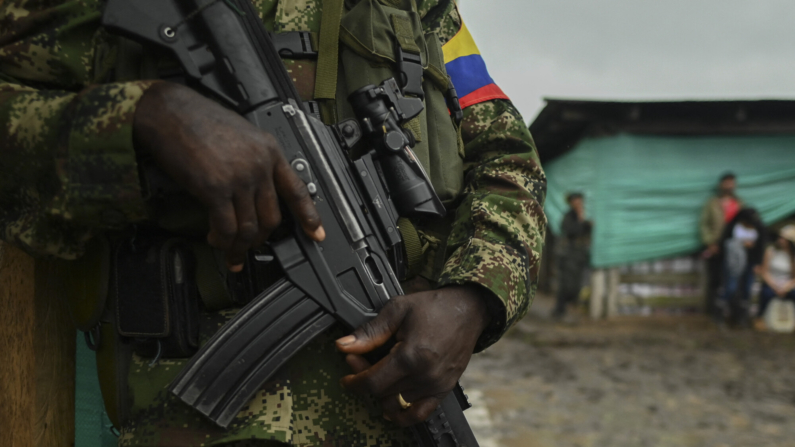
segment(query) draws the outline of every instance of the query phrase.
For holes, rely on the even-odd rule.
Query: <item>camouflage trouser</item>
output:
[[[134,356],[129,376],[129,386],[133,401],[130,420],[121,430],[118,446],[173,447],[225,446],[244,447],[283,446],[372,447],[397,447],[413,445],[410,433],[383,419],[380,407],[373,399],[360,398],[345,391],[339,384],[339,379],[351,372],[344,359],[334,348],[334,340],[342,335],[342,331],[332,329],[303,349],[267,383],[262,387],[226,430],[220,428],[180,401],[165,388],[188,361],[184,359],[163,360],[153,367],[148,366],[151,360]],[[231,316],[232,311],[224,314],[209,314],[204,316],[202,335],[205,340]]]
[[[577,302],[582,286],[582,281],[585,270],[588,266],[588,260],[587,253],[580,250],[570,250],[559,254],[557,276],[558,274],[558,286],[554,314],[559,316],[564,314],[568,304],[572,304]]]

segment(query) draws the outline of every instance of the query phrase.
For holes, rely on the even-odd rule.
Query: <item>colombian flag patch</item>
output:
[[[490,76],[479,50],[465,24],[462,22],[462,27],[456,35],[443,46],[444,59],[446,71],[451,78],[459,98],[461,109],[486,101],[496,99],[509,99],[505,94],[494,82]]]

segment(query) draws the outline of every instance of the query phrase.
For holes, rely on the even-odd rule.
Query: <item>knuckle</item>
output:
[[[234,193],[232,191],[231,184],[227,182],[223,182],[219,180],[210,179],[208,180],[204,180],[202,185],[199,189],[199,194],[203,194],[208,205],[218,207],[231,203],[234,197]]]
[[[403,413],[401,416],[399,424],[403,427],[411,426],[423,422],[428,418],[422,416],[425,412],[419,409]],[[428,416],[431,414],[429,412]]]
[[[309,197],[308,191],[304,183],[298,175],[294,172],[292,168],[286,160],[280,162],[276,168],[275,174],[275,178],[282,187],[282,192],[288,199],[300,199],[305,197]]]
[[[232,185],[235,179],[235,175],[232,175],[225,169],[219,167],[212,170],[206,175],[201,180],[203,188],[215,201],[227,201],[232,199]]]
[[[232,243],[235,238],[237,234],[237,229],[232,225],[227,222],[223,222],[213,226],[213,240],[218,244],[223,245],[227,245]]]
[[[209,235],[207,239],[209,245],[223,251],[227,250],[231,247],[232,239],[221,235],[217,231]]]
[[[441,390],[444,385],[445,378],[441,372],[436,368],[431,368],[424,373],[423,382],[427,384],[428,388],[435,390]]]
[[[419,369],[423,363],[422,364],[422,360],[415,349],[409,349],[401,349],[397,354],[396,359],[399,365],[406,370],[413,371]]]
[[[387,315],[402,315],[407,308],[407,300],[405,296],[397,296],[387,301],[386,305],[381,310],[380,314]]]
[[[419,423],[424,421],[428,419],[431,415],[435,409],[435,406],[428,405],[420,408],[412,415],[415,419],[415,423]]]
[[[219,170],[215,169],[216,170],[209,170],[202,176],[197,178],[197,183],[199,187],[211,193],[216,193],[223,190],[227,182],[225,178]]]
[[[236,238],[237,232],[235,228],[229,225],[223,225],[216,229],[217,234],[221,239],[226,240],[230,240]]]
[[[303,181],[296,176],[294,176],[289,180],[288,189],[290,195],[290,199],[294,201],[299,202],[310,200],[310,196],[307,188]]]
[[[263,229],[269,232],[273,231],[280,225],[282,218],[280,213],[276,210],[275,212],[270,212],[266,213],[261,217],[260,226]]]
[[[442,397],[452,390],[456,383],[457,379],[440,371],[435,371],[428,376],[428,388],[432,390],[432,394]]]
[[[362,380],[361,384],[364,389],[369,393],[371,393],[379,397],[377,381],[370,375]]]
[[[355,332],[359,332],[356,334],[357,338],[372,339],[377,337],[380,332],[376,326],[377,323],[374,322],[374,319],[365,323]]]
[[[237,235],[238,239],[245,241],[249,241],[254,239],[258,233],[258,228],[256,224],[252,221],[247,221],[240,224]]]
[[[415,356],[420,363],[424,365],[435,365],[439,364],[435,361],[439,358],[435,349],[423,343],[414,346]]]
[[[272,135],[270,133],[262,132],[262,146],[268,150],[275,159],[283,159],[284,157],[279,144],[278,140]]]

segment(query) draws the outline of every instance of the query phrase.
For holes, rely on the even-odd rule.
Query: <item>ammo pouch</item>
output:
[[[199,343],[199,312],[200,300],[195,281],[195,261],[189,245],[184,240],[157,234],[138,234],[133,238],[123,240],[114,251],[110,292],[115,302],[115,317],[117,330],[120,335],[131,340],[135,352],[141,356],[158,358],[162,357],[171,358],[190,357],[197,351]]]

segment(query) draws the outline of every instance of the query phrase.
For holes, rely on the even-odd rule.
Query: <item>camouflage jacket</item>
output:
[[[87,240],[97,233],[124,227],[147,218],[133,145],[132,126],[137,102],[153,81],[106,82],[114,40],[98,26],[102,8],[101,0],[6,0],[0,7],[0,238],[33,254],[72,259],[80,256]],[[533,142],[521,116],[508,99],[485,99],[465,108],[462,126],[466,185],[459,200],[445,252],[450,254],[437,280],[438,285],[477,283],[493,292],[496,318],[479,343],[479,350],[498,340],[505,330],[526,313],[534,295],[546,221],[542,209],[546,183]],[[319,372],[306,365],[293,367],[252,401],[259,410],[249,410],[229,433],[218,433],[208,427],[192,432],[193,442],[201,440],[209,445],[255,437],[309,445],[335,439],[333,426],[340,425],[316,420],[318,410],[300,410],[331,397],[350,402],[335,388],[345,363]],[[164,386],[182,362],[151,369],[142,359],[130,373],[153,386],[133,390],[136,406],[147,414],[123,429],[122,445],[195,445],[165,442],[168,431],[199,422],[197,415],[168,416],[169,422],[155,430],[141,421],[152,421],[152,412],[163,415]],[[268,28],[276,32],[319,30],[321,14],[320,0],[253,0]],[[436,32],[443,45],[463,28],[454,0],[416,0],[424,29]],[[314,84],[314,61],[284,60],[303,98],[311,98]],[[381,418],[351,404],[346,414],[360,412],[362,433],[385,433]],[[381,445],[379,439],[398,438],[381,434],[355,445]],[[286,413],[282,405],[289,396],[295,411]],[[327,352],[316,343],[306,351]],[[331,382],[318,384],[317,374]],[[308,381],[308,368],[316,376]],[[311,356],[293,363],[310,362]],[[301,431],[298,420],[308,423]]]

